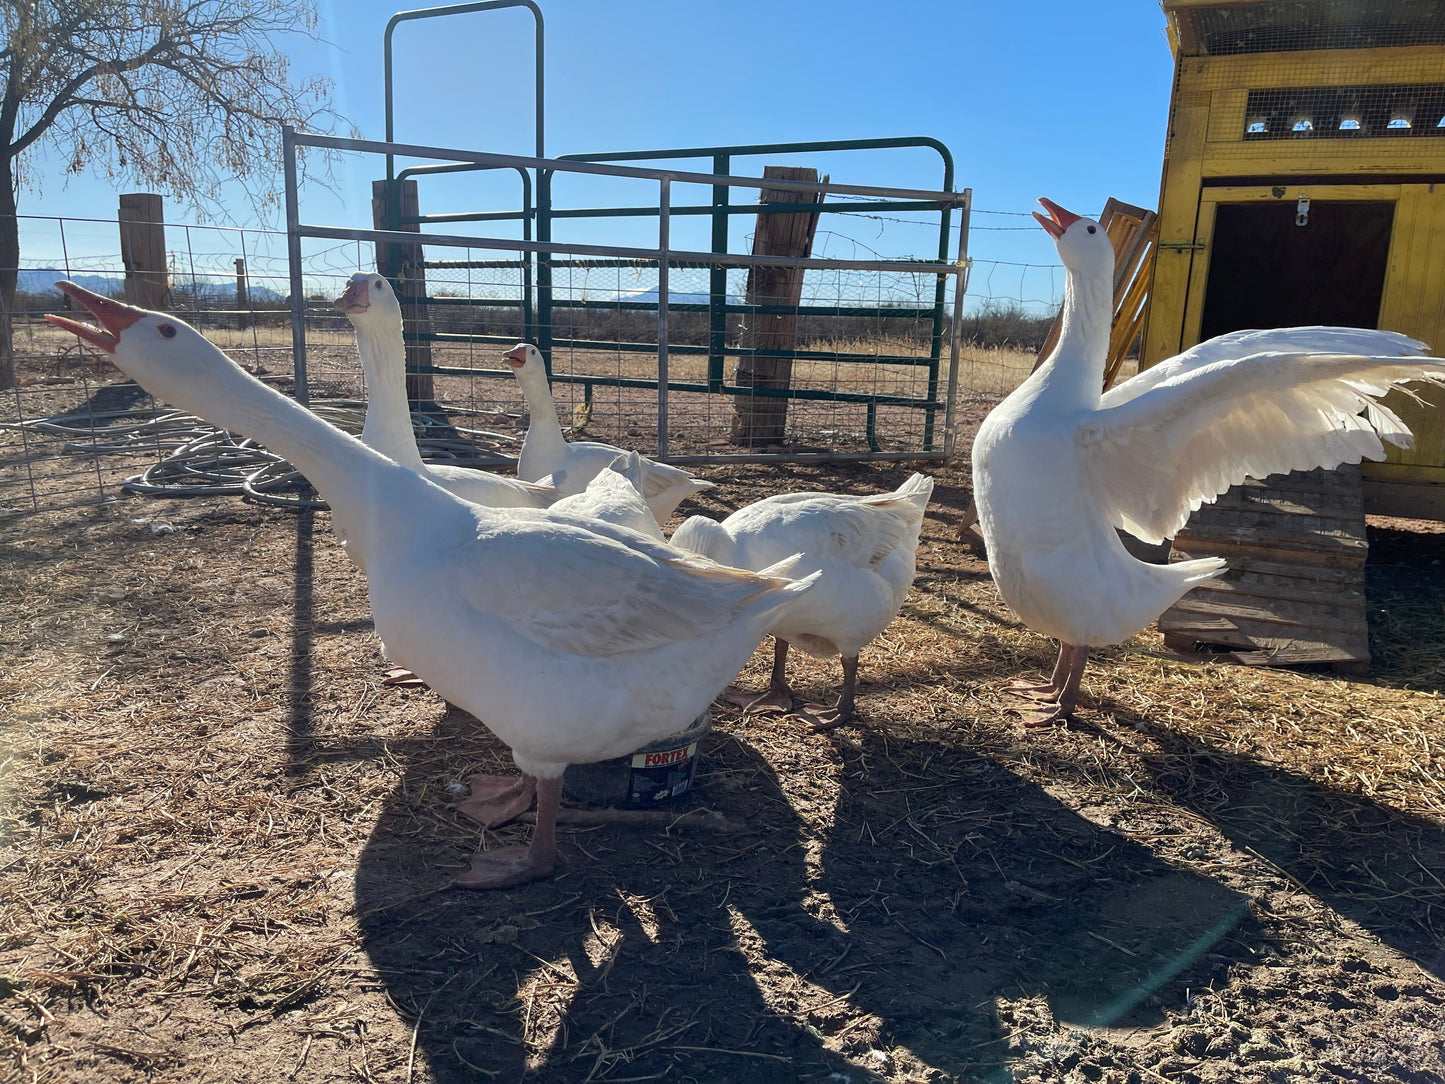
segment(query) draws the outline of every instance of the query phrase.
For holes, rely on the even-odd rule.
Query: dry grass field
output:
[[[692,792],[660,818],[620,824],[575,804],[560,831],[564,865],[554,879],[497,893],[467,892],[450,883],[476,848],[525,839],[526,823],[483,833],[453,815],[454,785],[508,760],[483,726],[425,690],[385,686],[363,580],[328,531],[328,516],[224,500],[119,499],[0,519],[0,826],[0,1082],[548,1081],[847,1082],[1428,1082],[1445,1077],[1445,534],[1430,524],[1374,522],[1368,578],[1373,667],[1365,681],[1173,655],[1150,630],[1091,662],[1080,718],[1071,727],[1026,732],[1004,691],[1011,677],[1049,667],[1054,646],[1022,628],[996,597],[984,563],[957,542],[971,428],[1010,376],[999,366],[998,389],[968,381],[958,460],[923,466],[938,479],[920,547],[918,580],[900,619],[863,654],[857,723],[823,735],[719,704]],[[802,489],[881,492],[906,478],[910,465],[782,465],[703,468],[718,486],[679,511],[720,514],[771,493]],[[794,685],[807,696],[830,696],[838,667],[799,659]],[[81,394],[73,383],[33,383],[24,392],[57,404]],[[770,655],[765,645],[740,680],[761,685]],[[58,455],[39,470],[80,470],[91,457]],[[0,435],[0,464],[23,454],[12,430]]]

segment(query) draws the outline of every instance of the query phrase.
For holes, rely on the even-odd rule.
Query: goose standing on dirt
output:
[[[1407,447],[1412,437],[1400,418],[1376,401],[1394,386],[1413,380],[1445,383],[1445,361],[1398,356],[1422,352],[1423,344],[1393,333],[1340,328],[1283,329],[1222,336],[1101,393],[1112,314],[1113,247],[1102,226],[1041,199],[1050,216],[1034,215],[1055,240],[1067,274],[1060,340],[1044,363],[985,418],[973,446],[974,495],[993,577],[1001,596],[1027,626],[1062,643],[1050,681],[1015,689],[1045,703],[1025,724],[1043,725],[1072,715],[1089,648],[1119,642],[1145,627],[1195,585],[1220,573],[1226,563],[1218,557],[1152,566],[1130,556],[1115,531],[1118,527],[1150,543],[1174,536],[1192,511],[1246,478],[1384,457],[1382,439]]]
[[[495,509],[466,502],[341,431],[249,375],[186,323],[60,282],[61,291],[91,311],[103,329],[51,314],[46,319],[101,349],[151,393],[228,429],[255,437],[293,462],[329,500],[335,530],[366,575],[374,623],[388,655],[415,671],[441,696],[479,717],[510,748],[523,776],[505,785],[475,789],[465,811],[485,823],[501,823],[537,795],[537,823],[531,846],[482,851],[457,883],[497,888],[549,875],[554,865],[556,815],[565,765],[614,758],[690,725],[745,662],[782,609],[805,595],[812,581],[785,578],[793,559],[758,574],[719,566],[621,527],[539,509]]]
[[[561,495],[552,485],[500,476],[489,472],[445,464],[424,463],[416,442],[405,385],[405,351],[401,308],[388,281],[381,274],[360,272],[352,276],[335,306],[344,310],[356,333],[359,354],[367,384],[368,400],[362,439],[367,445],[404,466],[421,473],[463,499],[490,507],[547,507]]]
[[[841,656],[844,680],[838,705],[831,709],[809,704],[801,715],[816,731],[848,722],[854,712],[858,658],[862,648],[878,636],[899,612],[914,579],[916,554],[925,508],[933,488],[933,480],[916,472],[892,494],[848,496],[820,493],[794,493],[771,496],[738,510],[719,523],[700,515],[689,517],[673,533],[672,544],[734,567],[761,569],[795,552],[804,554],[796,572],[822,572],[816,587],[781,615],[773,628],[774,660],[768,691],[748,701],[750,709],[792,710],[792,692],[786,680],[786,657],[791,644],[818,658]]]
[[[562,433],[542,356],[533,345],[520,343],[504,357],[513,368],[528,406],[530,422],[518,462],[518,477],[534,481],[555,474],[559,490],[565,495],[580,492],[595,475],[609,466],[625,450],[594,441],[567,441]],[[643,495],[659,525],[664,525],[682,499],[714,485],[681,469],[643,457]]]

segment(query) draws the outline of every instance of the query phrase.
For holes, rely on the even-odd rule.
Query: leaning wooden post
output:
[[[130,193],[119,196],[118,219],[122,259],[125,267],[125,298],[129,303],[152,310],[169,310],[172,306],[165,245],[162,195],[149,193]]]
[[[414,336],[430,329],[429,311],[425,303],[426,291],[423,251],[421,244],[376,242],[377,270],[394,283],[399,283],[404,332],[409,336],[405,350],[407,396],[412,402],[434,400],[434,382],[431,374],[416,371],[432,365],[431,341],[417,341]],[[419,216],[419,200],[415,179],[408,179],[392,183],[394,202],[388,209],[388,181],[374,180],[372,202],[374,229],[419,232],[419,223],[401,221]]]
[[[239,327],[245,328],[250,326],[249,304],[247,284],[246,261],[242,258],[235,258],[235,265],[236,284],[235,291],[236,299],[235,303],[239,318]]]
[[[818,212],[758,213],[752,253],[756,256],[806,257],[810,255],[819,217]],[[735,396],[730,440],[739,444],[774,443],[785,438],[788,400],[782,397]],[[791,267],[752,267],[748,273],[745,303],[750,306],[795,307],[801,303],[804,270]],[[746,319],[746,329],[738,336],[741,347],[772,351],[792,351],[796,346],[797,313],[752,313]],[[787,389],[791,382],[792,356],[745,354],[738,359],[734,382],[742,387]],[[822,192],[783,188],[765,188],[760,191],[759,203],[822,203]],[[769,166],[762,172],[765,179],[817,182],[818,174],[813,168]]]

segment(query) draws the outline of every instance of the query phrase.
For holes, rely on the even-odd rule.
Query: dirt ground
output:
[[[966,460],[937,471],[914,591],[898,622],[863,654],[857,724],[823,734],[721,705],[702,747],[695,788],[660,823],[562,825],[563,867],[554,880],[483,894],[450,885],[477,847],[527,839],[527,823],[484,833],[453,815],[457,783],[510,762],[484,728],[425,689],[385,687],[363,581],[328,531],[328,515],[249,505],[237,499],[121,501],[0,521],[0,711],[4,720],[0,1081],[683,1081],[716,1084],[1000,1081],[1369,1082],[1445,1081],[1445,535],[1385,522],[1371,528],[1370,609],[1375,664],[1367,681],[1177,657],[1150,631],[1092,661],[1079,720],[1071,727],[1026,732],[1003,692],[1012,676],[1048,669],[1054,645],[1022,629],[997,599],[984,563],[955,541],[968,478]],[[898,485],[908,467],[733,467],[706,471],[719,487],[680,510],[721,512],[785,489],[877,491]],[[798,660],[795,687],[814,698],[832,693],[837,666]],[[765,644],[741,679],[760,686],[771,655]]]

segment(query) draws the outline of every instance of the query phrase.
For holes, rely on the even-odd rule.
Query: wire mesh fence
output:
[[[109,500],[128,491],[172,495],[225,491],[288,504],[311,499],[304,486],[266,451],[156,403],[96,352],[43,321],[43,313],[66,311],[54,283],[63,277],[110,296],[124,296],[125,276],[115,220],[24,216],[20,223],[24,260],[11,312],[13,379],[0,389],[0,518]],[[934,273],[851,269],[841,266],[808,269],[799,304],[824,313],[801,316],[792,373],[795,392],[778,446],[797,454],[906,453],[925,445],[926,414],[886,399],[927,401],[947,374],[916,363],[929,355]],[[467,464],[496,464],[517,453],[528,416],[519,388],[500,355],[537,329],[524,301],[523,254],[454,246],[426,250],[429,296],[422,326],[413,333],[432,345],[433,396],[414,415],[424,456]],[[551,260],[553,389],[562,422],[578,435],[652,452],[658,431],[657,316],[662,277],[656,260],[563,256]],[[297,391],[286,233],[279,231],[169,223],[165,230],[169,309],[199,328],[250,372],[288,393]],[[376,267],[374,246],[368,241],[308,238],[302,248],[305,385],[311,407],[350,432],[361,430],[366,392],[351,326],[333,304],[351,273]],[[674,261],[667,272],[667,429],[673,458],[709,458],[738,453],[727,437],[734,403],[709,391],[709,294],[714,268]],[[966,338],[999,338],[997,313],[1012,310],[1024,323],[1057,306],[1058,269],[983,260],[972,265],[973,285],[958,322]],[[901,248],[919,234],[917,218],[895,216],[881,227],[866,212],[821,232],[816,252],[878,257],[880,228]],[[1019,376],[1020,355],[1010,347],[965,342],[958,371],[963,397],[1007,389]],[[724,267],[728,347],[743,345],[763,306],[746,304],[748,269]],[[942,332],[953,334],[954,314],[949,311]],[[927,434],[941,454],[943,432]]]

